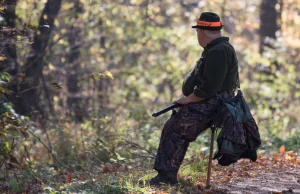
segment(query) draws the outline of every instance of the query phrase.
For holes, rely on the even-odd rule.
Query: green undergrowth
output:
[[[150,179],[154,177],[157,173],[153,170],[146,170],[142,169],[132,170],[124,172],[102,173],[96,173],[90,172],[91,176],[88,180],[82,181],[78,181],[77,179],[73,179],[71,182],[62,184],[58,186],[56,184],[56,188],[49,186],[44,186],[43,190],[47,193],[101,193],[105,194],[138,193],[148,193],[155,190],[160,190],[166,192],[170,192],[175,189],[179,193],[186,193],[186,189],[191,189],[194,185],[199,177],[205,176],[205,165],[206,165],[203,161],[197,162],[189,162],[183,165],[180,170],[179,175],[179,182],[178,186],[174,187],[166,185],[159,188],[155,188],[151,187],[147,184]]]
[[[284,146],[287,151],[292,151],[298,153],[300,152],[300,134],[294,134],[294,135],[286,137],[287,138],[281,138],[275,137],[268,139],[267,138],[263,139],[262,144],[262,145],[259,150],[263,151],[261,152],[267,151],[273,153],[277,153],[280,147],[283,146]]]
[[[0,181],[2,188],[6,187],[9,192],[7,193],[16,193],[26,191],[29,193],[47,193],[51,194],[66,193],[101,193],[105,194],[138,193],[149,193],[155,191],[170,192],[174,190],[178,193],[192,193],[187,190],[196,190],[195,184],[198,179],[206,176],[205,171],[207,164],[202,160],[194,161],[188,161],[183,164],[178,174],[179,182],[178,186],[174,187],[166,185],[159,188],[150,187],[147,183],[151,178],[155,177],[157,173],[153,169],[133,168],[134,169],[118,172],[109,172],[103,173],[96,169],[91,169],[87,171],[83,170],[70,169],[66,170],[56,170],[51,167],[46,168],[44,167],[21,171],[18,172],[18,179],[13,178],[4,183]]]

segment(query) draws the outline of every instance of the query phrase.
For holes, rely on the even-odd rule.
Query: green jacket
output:
[[[192,93],[199,97],[205,98],[209,98],[218,92],[235,89],[237,81],[238,63],[235,52],[234,48],[230,45],[228,37],[221,37],[214,40],[205,47],[203,53],[202,51],[201,57],[197,62],[195,66],[190,73],[186,75],[182,87],[182,92],[186,97]]]

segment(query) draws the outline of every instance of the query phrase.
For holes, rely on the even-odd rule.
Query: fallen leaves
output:
[[[125,165],[121,164],[108,164],[110,163],[107,164],[99,169],[99,172],[102,173],[120,172],[126,171],[127,169],[127,167]]]
[[[260,177],[267,177],[269,176],[280,184],[281,181],[284,180],[289,183],[290,173],[292,174],[298,172],[300,164],[300,156],[292,151],[286,151],[285,146],[281,146],[278,153],[271,155],[259,154],[258,158],[256,162],[250,162],[249,160],[243,159],[240,160],[236,163],[227,167],[223,167],[214,162],[213,166],[212,173],[211,181],[213,185],[218,185],[222,188],[228,188],[228,185],[235,185],[244,182],[250,183],[251,181],[258,182],[263,178]],[[200,186],[205,185],[205,178],[199,178],[196,184]],[[267,181],[271,178],[266,178]],[[263,183],[255,183],[258,184],[265,184]],[[277,175],[278,173],[278,177],[273,175]],[[285,193],[283,192],[277,192],[280,193]]]
[[[72,172],[67,172],[67,174],[65,180],[66,183],[70,183],[72,179]]]
[[[280,153],[283,154],[285,153],[285,147],[286,146],[282,145],[279,150]]]

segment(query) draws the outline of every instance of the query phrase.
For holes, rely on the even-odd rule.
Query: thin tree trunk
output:
[[[45,78],[43,74],[41,74],[41,78],[42,82],[45,95],[46,98],[48,102],[48,106],[50,113],[54,118],[55,116],[53,105],[51,98],[51,94],[47,85],[46,82]]]
[[[54,26],[54,21],[60,9],[61,4],[61,0],[48,0],[42,13],[39,23],[39,27],[35,34],[34,41],[32,45],[31,51],[29,55],[26,60],[24,67],[25,67],[24,71],[26,78],[24,82],[20,84],[20,89],[18,94],[20,98],[19,104],[16,106],[17,110],[20,114],[23,114],[32,116],[33,111],[37,111],[38,115],[44,115],[42,110],[39,105],[39,100],[40,100],[38,91],[39,85],[39,79],[42,73],[44,63],[42,62],[48,42],[49,41],[51,32]]]
[[[18,67],[16,49],[14,42],[16,38],[15,19],[16,19],[15,10],[16,4],[11,3],[13,4],[9,4],[5,5],[8,7],[4,10],[4,14],[0,12],[1,15],[4,19],[1,31],[0,52],[1,55],[7,59],[5,59],[0,61],[0,71],[3,72],[7,72],[11,74],[11,75],[15,75],[17,73]]]
[[[68,40],[70,47],[70,52],[67,57],[69,73],[67,80],[68,93],[69,93],[67,101],[67,104],[69,112],[75,119],[76,122],[82,122],[83,120],[83,116],[85,112],[82,106],[82,95],[80,94],[80,90],[77,83],[78,83],[78,76],[80,69],[80,64],[79,60],[80,54],[81,30],[76,24],[78,23],[76,22],[69,28],[68,33]],[[78,14],[82,13],[82,6],[78,0],[75,3],[75,8],[76,10],[75,17],[78,18]]]
[[[1,15],[4,19],[1,30],[0,52],[0,56],[5,60],[0,60],[0,72],[7,72],[13,77],[12,82],[6,87],[12,92],[9,94],[7,94],[8,100],[14,104],[15,104],[17,100],[16,96],[17,88],[17,78],[15,75],[18,73],[19,67],[17,60],[16,48],[15,43],[17,33],[15,26],[15,22],[16,16],[15,12],[16,2],[10,1],[11,2],[5,1],[4,0],[3,4],[7,6],[3,13],[0,12]]]
[[[105,79],[100,79],[98,83],[98,99],[100,103],[100,111],[103,111],[103,109],[105,106],[105,105],[109,104],[108,94],[109,80]],[[102,35],[100,41],[100,46],[102,49],[106,49],[106,38],[103,34],[104,29],[103,28],[103,22],[101,19],[99,22],[99,26],[100,32]]]
[[[259,51],[262,55],[265,49],[264,47],[271,47],[272,49],[272,44],[269,40],[273,39],[276,40],[276,33],[279,29],[277,22],[278,16],[278,14],[276,10],[276,5],[278,0],[262,0],[260,8],[260,27],[259,31],[260,37],[260,44]]]

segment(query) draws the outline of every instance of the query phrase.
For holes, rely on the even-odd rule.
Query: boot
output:
[[[178,182],[176,175],[175,176],[173,175],[168,175],[167,173],[159,172],[157,176],[153,178],[149,181],[150,186],[154,186],[169,185],[176,185]]]

